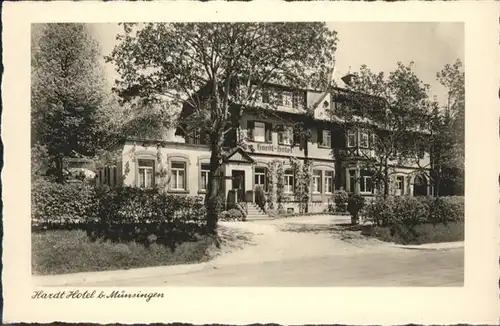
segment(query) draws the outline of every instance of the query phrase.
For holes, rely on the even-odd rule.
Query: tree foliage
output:
[[[431,132],[432,168],[431,172],[436,188],[436,194],[463,194],[464,172],[465,132],[465,77],[461,61],[457,59],[453,64],[446,64],[442,70],[436,74],[437,79],[442,85],[448,89],[448,95],[446,103],[440,106],[434,102],[433,109],[429,112],[431,124]]]
[[[211,149],[210,178],[206,200],[209,220],[209,228],[215,231],[216,224],[215,203],[218,193],[220,169],[224,156],[222,149],[225,136],[234,129],[242,111],[235,109],[253,105],[256,93],[265,83],[272,82],[294,86],[325,87],[331,67],[337,40],[335,32],[330,30],[322,23],[176,23],[170,24],[151,23],[135,25],[124,23],[124,33],[118,36],[119,42],[108,59],[115,63],[120,77],[116,82],[115,90],[123,102],[147,105],[154,103],[164,103],[186,109],[189,114],[181,117],[187,132],[203,128],[208,131],[207,139]]]
[[[96,112],[101,105],[104,97],[103,92],[104,79],[102,73],[102,68],[99,64],[99,48],[97,42],[89,35],[84,24],[59,24],[52,24],[34,25],[34,30],[32,42],[32,86],[31,90],[32,146],[38,145],[45,148],[49,162],[49,173],[57,177],[59,181],[63,182],[63,169],[62,162],[65,157],[94,155],[99,143],[99,128],[96,117]]]
[[[418,153],[420,143],[426,140],[419,136],[421,131],[426,130],[426,118],[425,104],[428,98],[427,94],[429,86],[421,81],[412,69],[414,64],[405,65],[399,62],[396,69],[386,76],[384,72],[374,73],[365,65],[361,66],[360,71],[352,74],[351,81],[347,87],[348,91],[339,95],[343,104],[337,109],[330,112],[332,120],[343,125],[344,130],[364,130],[371,135],[369,140],[375,153],[361,150],[357,151],[357,155],[361,157],[364,168],[373,172],[373,179],[377,186],[384,191],[386,197],[389,193],[389,187],[395,166],[420,160]]]

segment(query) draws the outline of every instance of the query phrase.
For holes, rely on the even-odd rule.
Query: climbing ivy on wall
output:
[[[295,157],[291,157],[290,162],[295,178],[295,186],[294,197],[295,201],[299,203],[299,209],[300,213],[305,213],[309,199],[309,187],[311,180],[311,172],[309,160],[303,163]]]
[[[267,191],[266,195],[268,207],[270,209],[274,209],[274,189],[275,187],[274,180],[276,165],[276,161],[272,161],[267,163],[267,173],[266,177],[267,181]]]
[[[157,162],[158,172],[157,170],[155,174],[158,178],[159,180],[160,181],[156,183],[156,187],[158,187],[159,191],[163,193],[167,191],[167,188],[170,181],[170,177],[168,173],[168,169],[164,167],[167,165],[163,163],[163,156],[161,152],[161,148],[160,145],[157,145]]]
[[[276,161],[276,178],[277,182],[276,186],[277,192],[277,199],[276,199],[278,206],[278,211],[282,211],[284,209],[282,204],[284,200],[284,163],[281,161]]]

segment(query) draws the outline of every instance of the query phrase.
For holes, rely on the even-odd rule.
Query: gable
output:
[[[250,163],[248,164],[254,163],[254,160],[246,153],[240,148],[237,148],[232,152],[228,154],[224,161],[227,162],[237,162]]]
[[[330,93],[324,93],[322,97],[320,97],[315,105],[314,110],[314,119],[319,120],[323,120],[327,121],[331,119],[327,111],[328,110],[330,109],[331,105],[331,97]]]

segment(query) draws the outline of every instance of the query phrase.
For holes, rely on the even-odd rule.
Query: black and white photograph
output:
[[[138,286],[463,286],[464,268],[464,28],[462,23],[410,23],[258,22],[252,23],[171,23],[93,24],[57,23],[32,25],[31,81],[32,219],[32,273],[41,285]]]

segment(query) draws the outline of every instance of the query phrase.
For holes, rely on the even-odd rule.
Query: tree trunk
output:
[[[61,155],[57,155],[55,158],[55,175],[57,183],[64,183],[64,175],[63,156]]]
[[[304,160],[304,165],[305,163],[307,167],[308,166],[309,160],[308,153],[308,149],[309,137],[305,136],[303,141],[305,142],[304,147],[304,155],[305,159]],[[311,190],[306,184],[306,189],[308,189],[308,192],[306,196],[305,209],[305,213],[308,213],[310,192]]]
[[[387,198],[389,195],[389,171],[388,162],[388,158],[385,158],[384,163],[384,181],[383,179],[384,185],[384,199],[388,199]]]
[[[221,152],[221,148],[216,142],[214,147],[213,145],[211,150],[210,165],[210,171],[209,182],[206,196],[205,197],[205,201],[207,209],[207,231],[211,234],[215,234],[217,229],[217,223],[220,203],[219,202],[219,195],[220,173],[221,167],[219,159]]]

